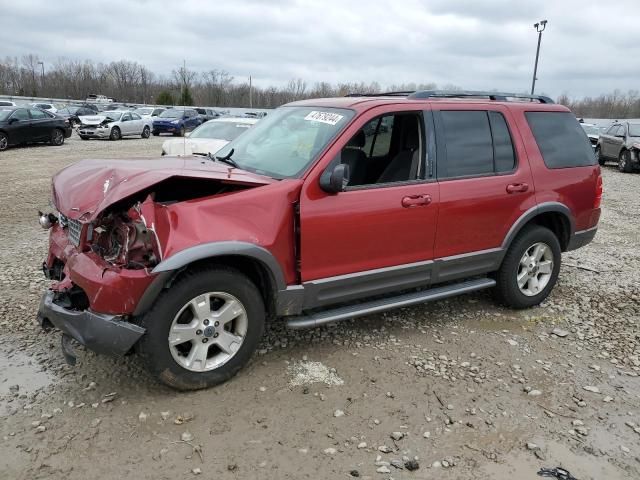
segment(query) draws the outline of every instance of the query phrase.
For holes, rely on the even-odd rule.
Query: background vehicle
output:
[[[72,131],[69,122],[53,114],[43,110],[35,108],[26,108],[17,107],[4,110],[0,110],[0,151],[5,150],[11,145],[42,142],[48,142],[56,146],[64,144],[64,139],[69,137]]]
[[[140,136],[143,138],[149,138],[151,129],[151,120],[142,118],[137,113],[130,111],[110,111],[100,115],[83,116],[79,118],[81,123],[77,130],[81,139],[86,140],[93,138],[108,138],[111,140],[118,140],[125,136]]]
[[[67,107],[60,109],[56,112],[56,115],[64,119],[69,121],[70,125],[72,126],[80,124],[80,116],[94,115],[96,112],[90,108],[74,106],[67,106]]]
[[[164,133],[171,133],[177,136],[184,136],[186,132],[192,130],[202,123],[195,109],[181,109],[175,108],[166,110],[153,120],[152,132],[154,136]]]
[[[596,148],[600,135],[601,130],[597,125],[593,124],[584,123],[580,123],[581,126],[585,131],[594,149]]]
[[[57,112],[57,108],[52,104],[46,103],[30,103],[30,106],[35,108],[39,108],[39,109],[48,111],[51,113],[55,113]]]
[[[159,116],[162,112],[166,110],[166,108],[158,107],[141,107],[134,110],[134,112],[141,116],[143,118],[148,118],[155,117]]]
[[[50,251],[43,269],[48,278],[58,281],[44,294],[38,319],[43,326],[53,326],[100,353],[123,354],[134,349],[156,378],[178,389],[197,389],[221,383],[233,376],[251,358],[269,318],[285,317],[288,328],[306,328],[491,287],[498,301],[515,309],[536,306],[549,295],[560,273],[561,253],[584,246],[596,236],[603,181],[592,148],[572,112],[544,97],[501,93],[420,91],[411,93],[300,101],[281,107],[220,150],[211,162],[191,157],[164,157],[153,162],[142,160],[93,160],[70,165],[53,178],[54,204],[60,216],[43,215],[42,225],[50,230]]]
[[[201,123],[211,120],[218,117],[220,115],[212,109],[209,108],[195,107],[196,112],[197,111],[199,119],[200,119]]]
[[[606,132],[600,135],[595,151],[600,165],[604,165],[607,160],[614,160],[618,162],[618,168],[621,172],[630,173],[640,165],[640,124],[625,122],[617,122],[608,128]]]
[[[112,101],[114,100],[105,96],[106,95],[89,94],[86,99],[87,102],[108,103],[114,102]]]
[[[0,100],[0,106],[5,107],[12,107],[17,106],[15,102],[3,100]]]
[[[199,126],[189,135],[187,140],[170,139],[165,141],[162,146],[162,155],[185,155],[198,154],[205,155],[215,153],[228,143],[246,131],[253,125],[258,122],[258,119],[225,117],[208,121]]]

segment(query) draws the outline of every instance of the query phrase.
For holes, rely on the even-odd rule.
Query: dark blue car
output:
[[[166,110],[153,120],[152,132],[154,136],[164,133],[170,133],[176,136],[184,136],[185,133],[192,130],[202,123],[195,109],[180,109],[176,108]]]

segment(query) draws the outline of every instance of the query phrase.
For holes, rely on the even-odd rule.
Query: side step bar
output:
[[[287,328],[300,329],[310,328],[342,320],[354,318],[393,309],[447,298],[495,286],[495,280],[487,278],[480,278],[459,283],[401,295],[393,297],[370,301],[331,309],[312,314],[292,317],[286,323]]]

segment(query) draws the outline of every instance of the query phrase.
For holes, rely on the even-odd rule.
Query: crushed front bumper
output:
[[[81,311],[68,309],[55,303],[56,292],[49,290],[43,295],[40,305],[37,318],[41,326],[46,329],[53,326],[62,331],[63,335],[67,335],[97,353],[115,356],[121,356],[129,351],[145,332],[144,328],[124,320],[122,316],[97,313],[88,309]],[[69,355],[69,351],[64,353]]]

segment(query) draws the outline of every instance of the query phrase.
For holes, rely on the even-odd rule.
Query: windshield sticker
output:
[[[342,115],[335,113],[315,111],[311,111],[303,120],[311,121],[315,121],[328,124],[334,126],[344,117]]]
[[[249,128],[252,126],[249,124],[236,124],[235,127],[238,128]]]

